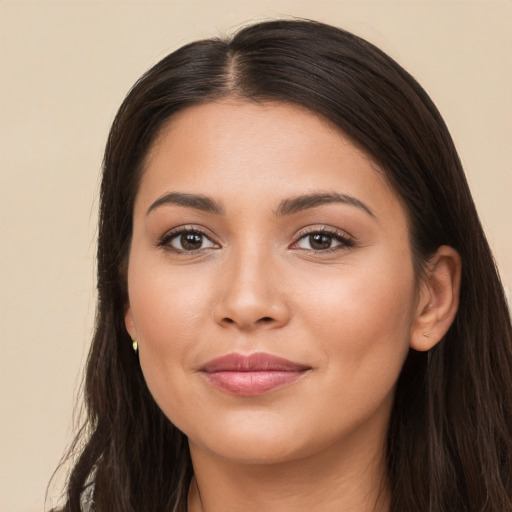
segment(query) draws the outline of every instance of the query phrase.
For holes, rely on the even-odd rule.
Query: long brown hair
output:
[[[463,261],[460,306],[456,319],[443,340],[426,354],[411,350],[399,379],[388,434],[387,459],[392,491],[391,512],[512,511],[512,328],[502,286],[481,226],[452,139],[436,107],[418,83],[392,59],[371,44],[343,30],[312,21],[274,21],[248,26],[229,39],[211,39],[188,44],[161,60],[136,83],[120,107],[109,136],[104,159],[98,242],[98,299],[96,329],[87,364],[85,384],[86,425],[82,428],[80,453],[70,475],[64,511],[79,512],[87,488],[92,496],[91,510],[102,512],[185,511],[188,486],[193,472],[186,437],[169,422],[150,396],[124,324],[124,310],[127,300],[125,269],[130,244],[133,208],[143,161],[159,130],[174,113],[195,103],[231,96],[252,101],[277,101],[300,105],[329,119],[378,162],[408,212],[411,241],[417,270],[440,245],[453,246]]]

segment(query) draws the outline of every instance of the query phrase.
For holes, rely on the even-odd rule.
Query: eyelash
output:
[[[303,250],[309,252],[313,252],[318,254],[322,254],[335,252],[356,246],[354,240],[345,233],[338,230],[324,227],[325,228],[314,228],[308,231],[301,233],[297,241],[292,244],[292,246],[296,245],[303,240],[314,235],[322,235],[333,239],[340,244],[326,249],[307,249],[297,248],[294,250]]]
[[[325,228],[314,229],[301,233],[298,239],[289,247],[295,250],[299,250],[321,254],[330,253],[350,248],[355,246],[355,241],[344,233],[334,229]],[[178,228],[167,233],[160,239],[156,245],[169,251],[178,254],[195,254],[206,249],[210,249],[214,247],[202,248],[194,250],[184,250],[175,248],[170,244],[173,240],[185,234],[194,234],[203,237],[213,244],[217,245],[203,230],[191,227],[189,228]],[[306,249],[298,247],[294,247],[300,242],[314,235],[322,235],[333,239],[340,244],[326,249]]]
[[[205,232],[200,229],[196,228],[181,227],[166,233],[157,243],[157,247],[163,248],[171,252],[179,254],[195,254],[205,249],[206,248],[202,248],[194,250],[183,250],[175,248],[171,244],[172,241],[180,236],[189,234],[192,235],[197,235],[206,239],[213,244],[217,245]]]

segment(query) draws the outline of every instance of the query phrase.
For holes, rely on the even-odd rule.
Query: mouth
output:
[[[311,367],[269,354],[263,353],[255,353],[248,356],[232,353],[211,360],[201,367],[200,371],[213,387],[230,394],[242,396],[254,396],[266,393],[294,382],[311,369]]]

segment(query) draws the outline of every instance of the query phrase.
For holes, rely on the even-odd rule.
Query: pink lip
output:
[[[312,367],[297,363],[267,353],[256,353],[246,356],[234,352],[214,359],[206,363],[200,370],[212,386],[228,393],[243,396],[253,396],[265,393],[295,381]]]

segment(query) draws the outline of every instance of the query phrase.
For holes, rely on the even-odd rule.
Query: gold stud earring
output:
[[[132,343],[132,347],[135,353],[137,354],[138,352],[138,342],[135,340],[133,340]]]
[[[424,332],[423,335],[426,337],[430,337],[430,332],[426,331],[428,332]]]

